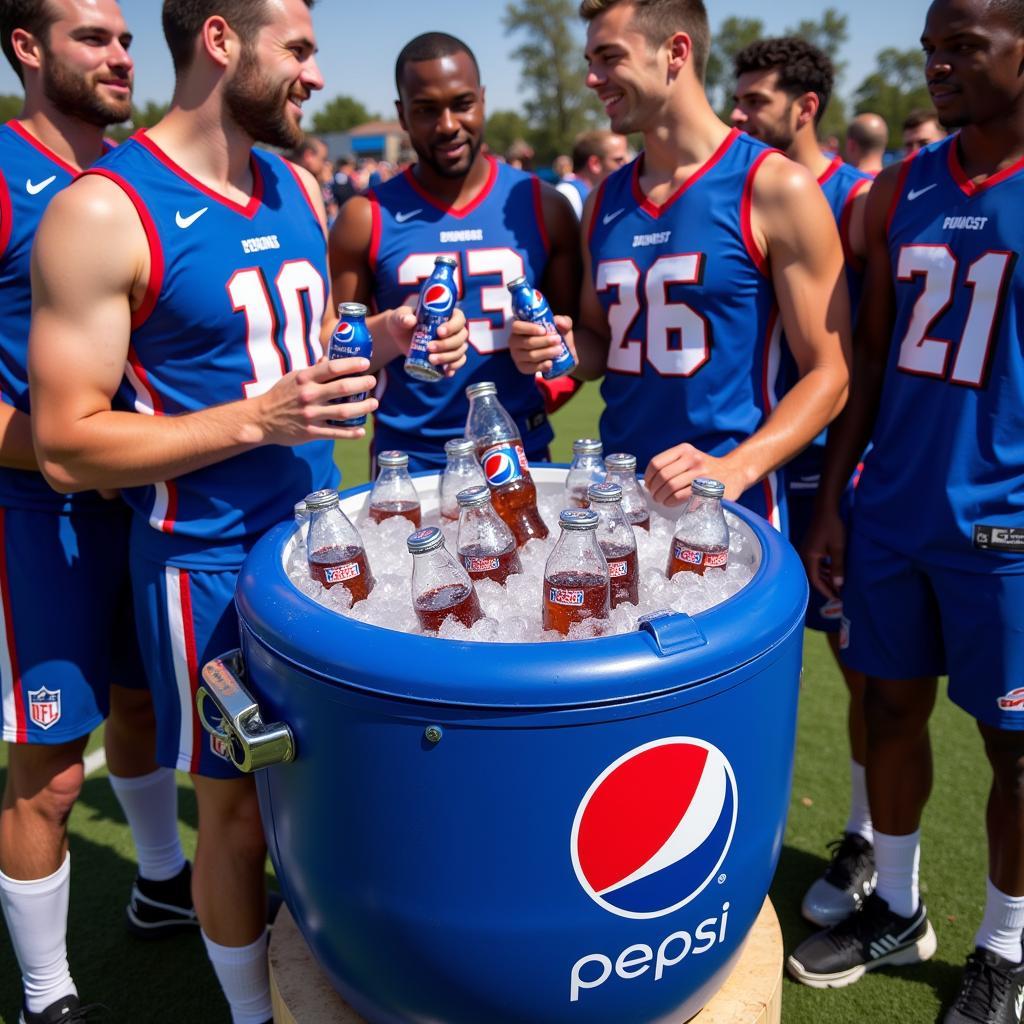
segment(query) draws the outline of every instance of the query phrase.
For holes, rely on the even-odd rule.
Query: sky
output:
[[[321,0],[313,10],[326,89],[305,104],[311,114],[333,96],[343,92],[361,101],[373,113],[393,117],[393,62],[404,43],[425,30],[447,31],[463,39],[476,52],[487,92],[487,110],[522,109],[518,67],[509,54],[515,49],[516,34],[508,35],[502,25],[505,0],[371,0],[360,4],[349,0]],[[781,0],[769,7],[761,0],[706,0],[713,29],[727,15],[762,18],[769,33],[779,33],[804,18],[818,18],[823,7],[832,6],[849,15],[849,40],[842,56],[850,65],[838,91],[848,95],[873,68],[876,51],[889,45],[903,49],[916,46],[928,4],[905,0]],[[136,103],[168,101],[173,87],[173,73],[160,26],[160,0],[120,0],[134,39],[132,50],[136,63]],[[5,61],[0,61],[0,93],[20,93],[18,80]],[[577,44],[582,51],[582,28]]]

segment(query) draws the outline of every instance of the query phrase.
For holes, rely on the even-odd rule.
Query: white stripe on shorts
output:
[[[184,612],[182,604],[180,570],[173,567],[165,567],[165,581],[167,608],[167,620],[175,680],[179,697],[179,746],[177,758],[177,769],[186,772],[191,772],[194,745],[191,678],[189,672],[185,631]]]

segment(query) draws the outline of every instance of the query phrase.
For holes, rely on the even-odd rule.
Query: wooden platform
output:
[[[692,1020],[692,1024],[778,1024],[781,1020],[781,978],[783,951],[781,930],[773,906],[766,900],[748,938],[742,954],[733,973],[713,1000]],[[336,993],[317,965],[286,906],[276,917],[269,948],[270,974],[275,1024],[367,1024]]]

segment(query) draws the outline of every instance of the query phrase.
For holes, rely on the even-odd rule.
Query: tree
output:
[[[143,108],[133,107],[131,120],[135,127],[151,127],[159,122],[166,114],[169,108],[170,103],[159,103],[149,100]]]
[[[22,109],[24,101],[22,96],[7,94],[2,94],[0,97],[0,123],[4,123],[18,116]]]
[[[922,52],[916,48],[902,50],[889,46],[878,53],[876,59],[876,70],[866,77],[855,92],[855,112],[874,112],[884,118],[889,128],[889,147],[896,148],[900,145],[902,122],[910,111],[917,107],[932,108],[931,100],[925,82]]]
[[[585,85],[586,69],[582,57],[575,3],[571,0],[521,0],[506,6],[503,24],[507,32],[523,34],[526,38],[511,55],[520,63],[521,81],[528,98],[524,105],[531,128],[529,140],[535,147],[539,161],[550,161],[556,154],[569,152],[577,134],[601,123],[601,106]]]
[[[714,34],[708,60],[705,84],[709,99],[727,121],[732,108],[734,73],[733,61],[736,55],[748,45],[765,35],[765,23],[758,18],[726,17]]]
[[[505,110],[498,110],[488,117],[485,128],[485,139],[491,151],[497,154],[503,154],[516,139],[527,138],[531,133],[530,126],[526,119],[518,112]]]
[[[344,132],[375,119],[377,115],[371,114],[361,102],[347,95],[338,95],[328,102],[321,110],[314,114],[312,124],[314,132],[319,133]]]
[[[817,47],[829,56],[833,64],[837,84],[845,72],[847,62],[839,59],[838,55],[848,40],[848,16],[831,7],[825,9],[822,13],[820,21],[809,19],[803,19],[795,26],[786,30],[785,34],[799,37]]]

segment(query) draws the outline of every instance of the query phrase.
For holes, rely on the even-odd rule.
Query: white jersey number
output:
[[[669,301],[669,288],[673,285],[698,284],[702,279],[704,254],[680,254],[659,257],[646,272],[642,272],[632,259],[605,260],[598,263],[595,288],[599,295],[617,287],[617,300],[608,307],[607,314],[611,337],[607,366],[610,371],[633,375],[641,375],[644,358],[660,376],[690,377],[706,364],[710,356],[709,332],[705,319],[688,304],[681,301]],[[630,338],[630,332],[641,309],[641,288],[644,296],[647,323],[646,338]]]
[[[948,375],[950,382],[978,388],[984,386],[1006,283],[1015,258],[1011,252],[989,251],[970,264],[964,277],[963,286],[972,288],[970,306],[951,372],[948,366],[955,341],[931,337],[930,333],[938,320],[953,303],[960,261],[945,244],[917,244],[904,246],[900,251],[897,269],[898,281],[909,282],[918,277],[923,278],[923,288],[915,304],[899,351],[898,368],[908,374],[945,379]]]
[[[325,282],[309,260],[284,261],[274,281],[274,285],[284,317],[284,324],[279,324],[266,276],[261,268],[249,268],[236,271],[226,286],[234,311],[244,313],[247,325],[246,347],[253,371],[253,379],[242,386],[245,398],[252,398],[267,392],[286,373],[312,365],[323,353],[320,335],[326,300]],[[309,311],[303,301],[304,293]]]

